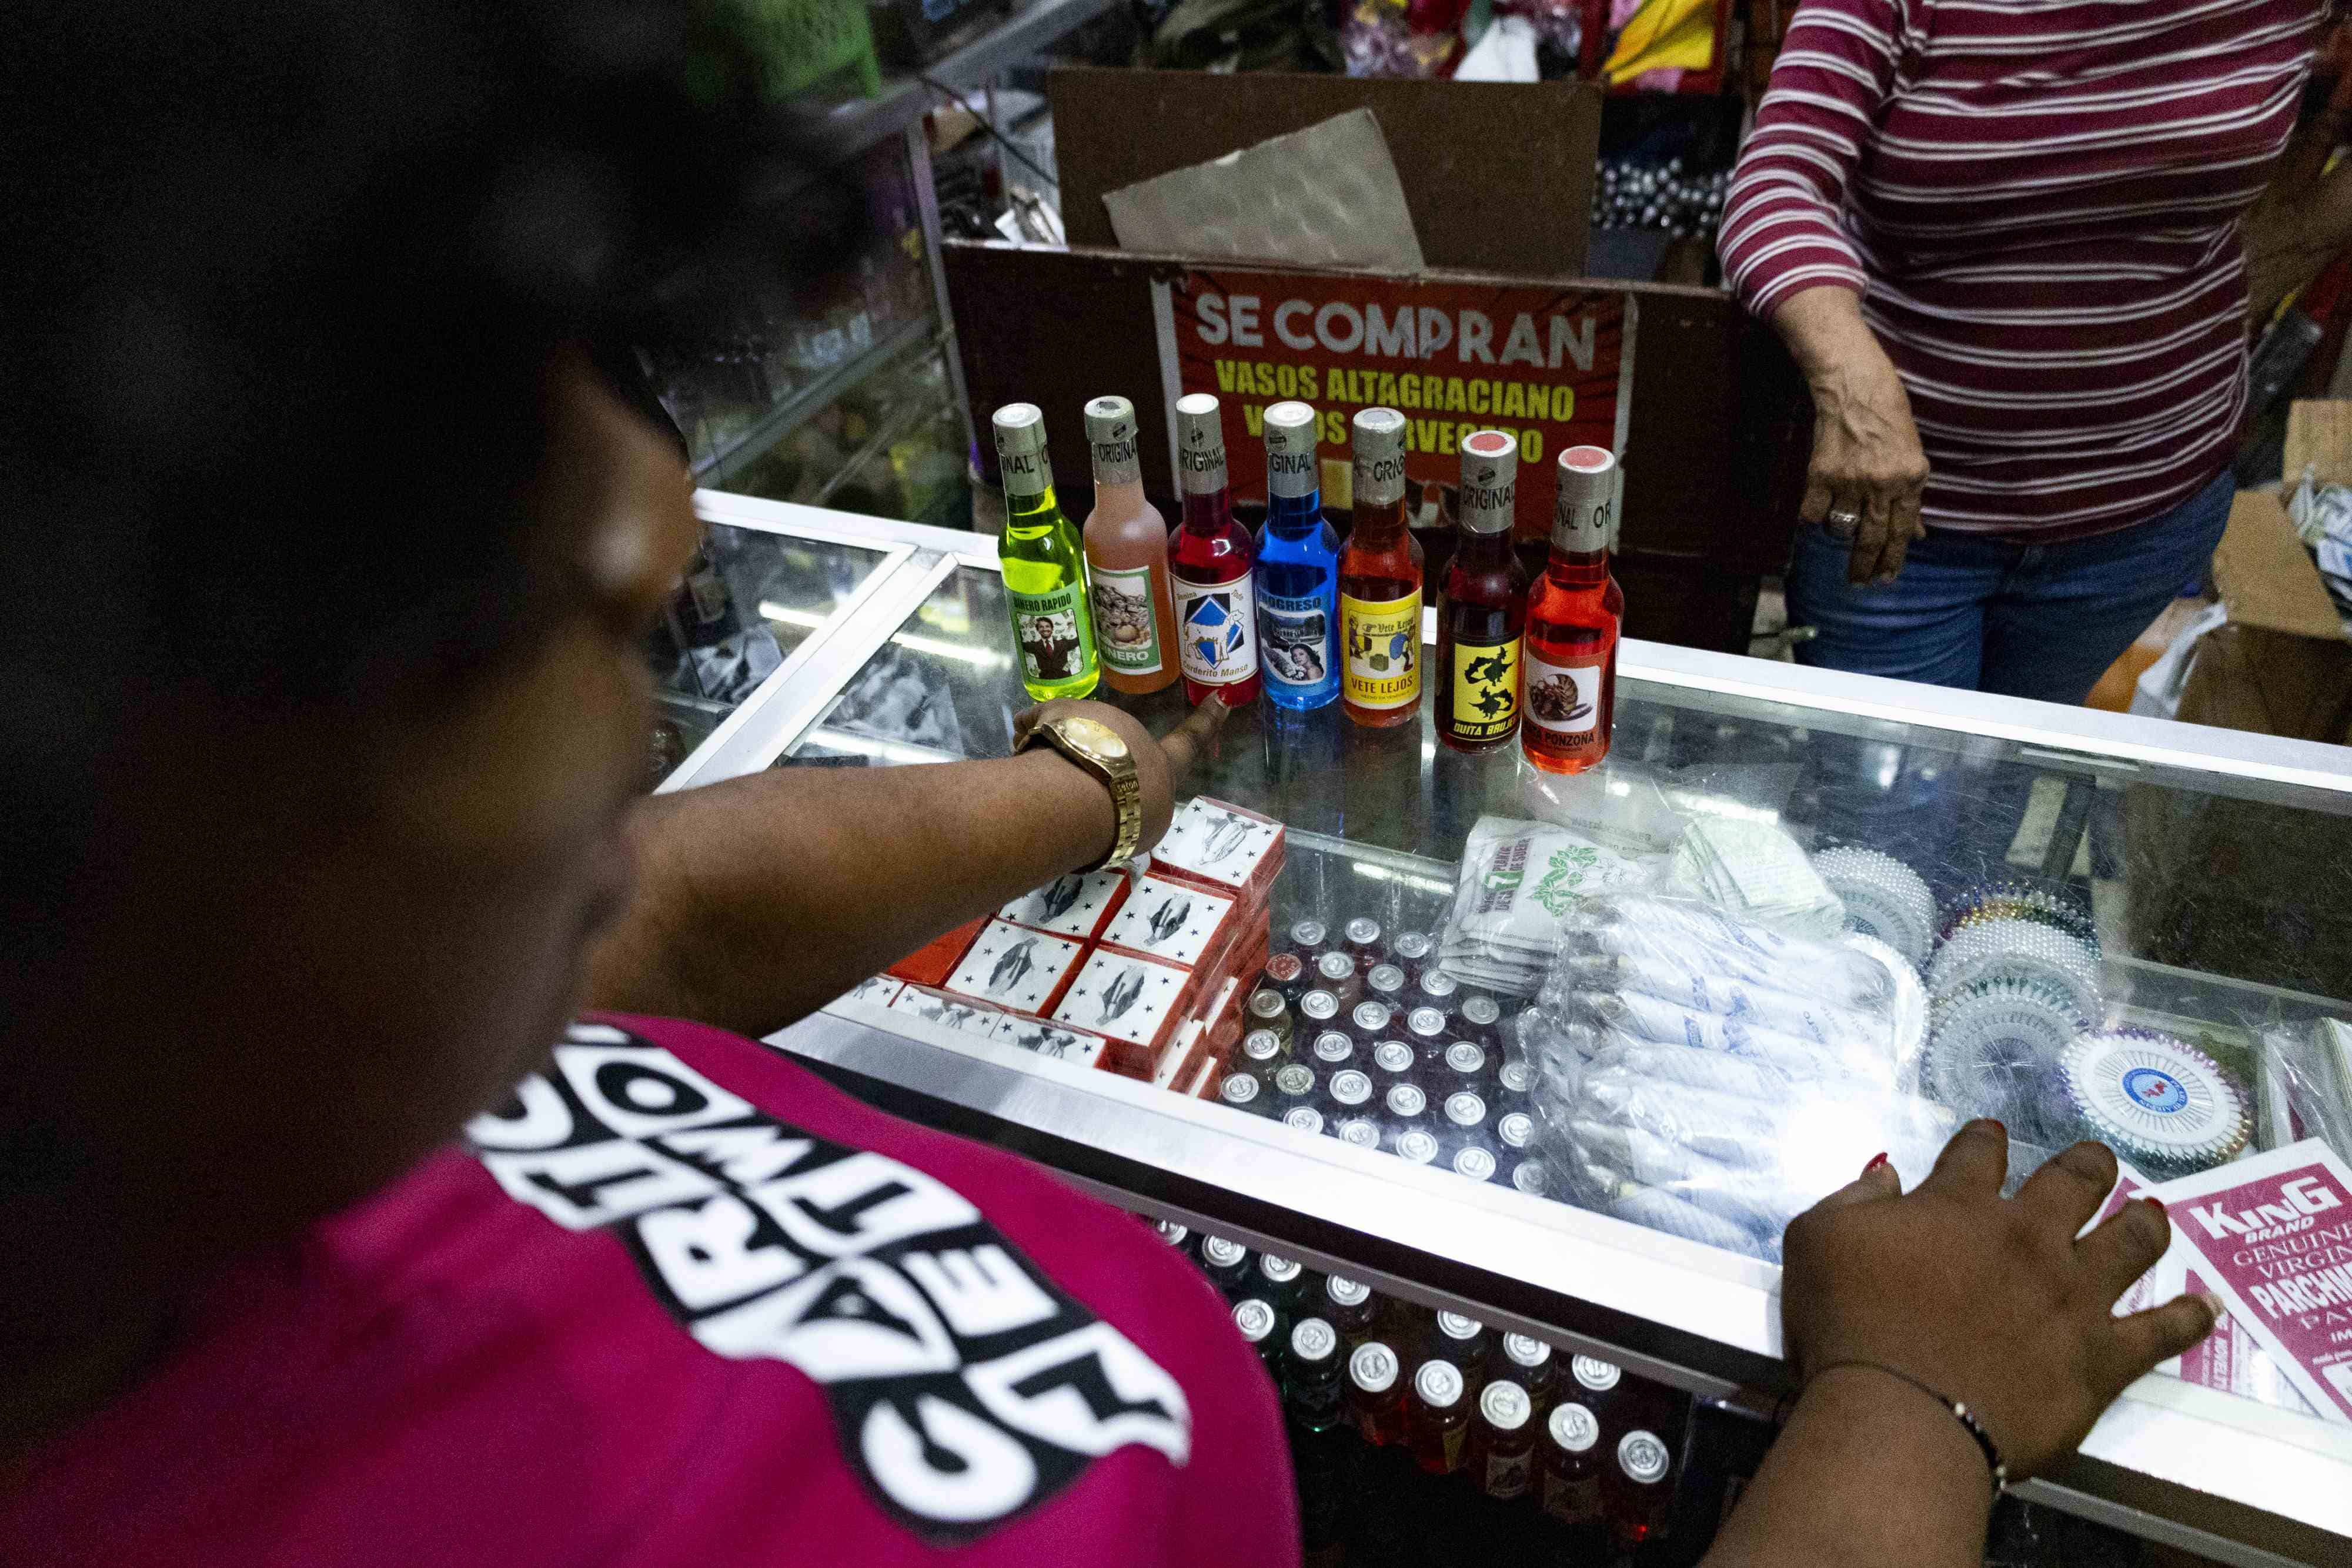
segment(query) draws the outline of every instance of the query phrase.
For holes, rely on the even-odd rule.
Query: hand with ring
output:
[[[1822,524],[1832,538],[1850,545],[1848,578],[1851,582],[1889,584],[1899,575],[1912,542],[1926,537],[1920,505],[1929,467],[1900,375],[1861,315],[1855,297],[1846,289],[1825,287],[1804,290],[1783,305],[1774,317],[1807,376],[1815,409],[1814,436],[1801,516],[1804,522]]]

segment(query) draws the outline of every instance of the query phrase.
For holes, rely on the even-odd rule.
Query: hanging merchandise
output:
[[[1843,846],[1820,852],[1811,857],[1811,867],[1845,908],[1844,929],[1883,939],[1916,970],[1925,964],[1936,933],[1936,904],[1924,881],[1905,862],[1877,851],[1853,846]]]
[[[1516,996],[1535,990],[1560,945],[1562,923],[1580,899],[1598,893],[1644,885],[1654,879],[1654,870],[1559,826],[1489,816],[1477,821],[1466,841],[1450,919],[1438,944],[1441,967],[1457,978]]]

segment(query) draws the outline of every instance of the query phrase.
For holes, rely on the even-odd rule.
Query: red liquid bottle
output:
[[[1544,572],[1529,593],[1526,619],[1525,678],[1522,744],[1528,762],[1553,773],[1581,773],[1601,761],[1608,751],[1613,721],[1615,665],[1623,607],[1622,594],[1610,571],[1609,543],[1617,474],[1614,455],[1599,446],[1574,446],[1559,458],[1559,488],[1551,549]]]
[[[1422,696],[1421,614],[1424,553],[1408,531],[1403,457],[1404,417],[1395,410],[1375,407],[1360,411],[1353,418],[1352,529],[1339,566],[1343,705],[1347,716],[1361,726],[1388,728],[1412,721]]]
[[[1178,401],[1178,457],[1182,488],[1182,519],[1170,538],[1170,573],[1180,657],[1188,703],[1197,706],[1212,690],[1221,690],[1229,706],[1255,702],[1260,688],[1253,570],[1255,551],[1252,537],[1233,517],[1219,403],[1213,395],[1194,392]]]
[[[1460,534],[1438,600],[1435,673],[1435,717],[1438,738],[1452,750],[1484,753],[1507,744],[1520,726],[1524,622],[1527,610],[1527,578],[1514,553],[1513,528],[1518,450],[1516,437],[1504,431],[1476,431],[1460,442],[1463,462],[1457,509]]]

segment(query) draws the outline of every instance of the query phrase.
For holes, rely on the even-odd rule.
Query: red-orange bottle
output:
[[[1580,773],[1600,762],[1608,752],[1612,727],[1616,656],[1623,610],[1622,594],[1610,571],[1609,543],[1617,478],[1616,459],[1604,448],[1574,445],[1559,455],[1554,531],[1547,569],[1529,592],[1527,612],[1522,747],[1528,760],[1539,769],[1558,773]]]
[[[1394,409],[1363,409],[1353,417],[1352,528],[1339,564],[1342,705],[1349,718],[1362,726],[1388,728],[1415,718],[1422,696],[1421,616],[1424,553],[1407,528],[1403,457],[1404,417]]]

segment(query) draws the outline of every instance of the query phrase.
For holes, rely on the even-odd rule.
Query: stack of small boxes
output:
[[[1245,1000],[1269,954],[1271,893],[1285,859],[1285,831],[1280,822],[1223,802],[1198,798],[1181,809],[1162,842],[1130,866],[1065,877],[940,938],[849,993],[940,1025],[1203,1097],[1212,1095],[1242,1034]]]

